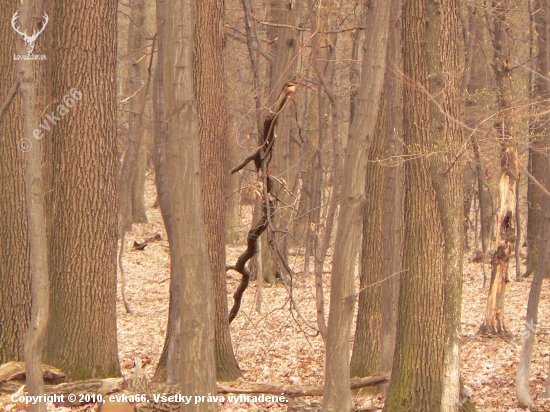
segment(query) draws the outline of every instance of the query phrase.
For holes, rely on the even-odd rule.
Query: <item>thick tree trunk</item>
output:
[[[178,303],[178,313],[171,308],[171,336],[168,353],[168,380],[179,380],[181,393],[204,395],[216,392],[214,344],[214,327],[212,320],[214,316],[213,283],[205,227],[201,191],[199,120],[195,104],[196,98],[193,73],[193,51],[202,44],[193,45],[198,41],[195,35],[196,15],[203,17],[194,0],[176,0],[166,3],[165,25],[163,29],[163,75],[166,113],[168,125],[168,180],[171,196],[171,232],[170,246],[172,279],[179,278],[179,290],[172,289],[173,297],[172,302]],[[215,411],[218,405],[205,402],[197,405],[181,405],[181,411]]]
[[[20,94],[16,94],[0,120],[0,135],[3,136],[0,145],[0,156],[2,163],[0,170],[0,209],[1,213],[0,226],[0,295],[0,364],[15,360],[23,360],[25,335],[30,319],[31,294],[30,290],[29,251],[24,172],[25,145],[23,143],[23,119],[21,115],[21,103]],[[3,80],[0,84],[0,99],[3,103],[15,83],[20,81],[18,70],[13,58],[17,45],[24,42],[10,25],[10,19],[18,9],[20,3],[0,2],[0,15],[10,17],[0,19],[0,35],[4,40],[4,53],[0,54],[0,64]],[[33,137],[29,143],[37,143]]]
[[[495,122],[494,126],[500,146],[500,152],[501,174],[499,186],[499,192],[500,200],[497,215],[497,231],[496,248],[491,260],[491,281],[484,322],[479,331],[485,334],[497,335],[506,333],[504,311],[505,297],[509,282],[508,269],[508,263],[513,250],[516,237],[516,189],[519,179],[519,170],[517,144],[512,135],[511,77],[509,37],[509,28],[506,19],[506,14],[509,9],[508,1],[493,2],[493,16],[494,33],[493,37],[494,55],[493,67],[495,72],[497,87],[497,101],[499,113],[499,119]]]
[[[403,24],[408,29],[403,31],[404,73],[409,80],[404,87],[404,141],[409,155],[414,155],[405,165],[405,188],[405,247],[399,304],[399,315],[395,356],[390,386],[384,411],[458,411],[460,395],[459,354],[461,293],[463,246],[463,214],[462,171],[455,157],[462,145],[459,118],[458,77],[447,75],[460,73],[458,58],[458,29],[457,6],[456,1],[413,0],[404,3]],[[425,338],[440,336],[425,344]]]
[[[234,355],[229,327],[226,275],[225,234],[225,194],[226,174],[225,161],[227,149],[228,115],[226,103],[224,44],[225,35],[224,26],[224,3],[216,0],[203,0],[196,2],[195,38],[194,43],[194,79],[196,86],[198,125],[201,147],[200,157],[202,202],[204,207],[204,217],[209,255],[213,276],[213,288],[215,295],[215,339],[216,375],[218,381],[233,381],[242,375]]]
[[[376,0],[367,15],[367,29],[363,62],[363,70],[355,116],[350,128],[344,163],[339,220],[336,236],[331,280],[330,307],[326,344],[325,379],[323,405],[323,412],[336,411],[341,412],[352,410],[351,394],[349,390],[349,345],[355,298],[355,266],[362,229],[362,211],[365,201],[365,183],[367,158],[374,133],[384,78],[389,27],[389,19],[391,3]]]
[[[460,395],[460,351],[464,240],[464,209],[462,204],[464,197],[463,170],[456,158],[456,154],[460,152],[463,143],[461,126],[459,122],[461,109],[459,92],[460,86],[460,68],[458,42],[459,41],[458,0],[447,0],[443,2],[428,0],[426,4],[426,14],[428,18],[425,35],[426,53],[430,95],[435,96],[435,100],[430,100],[430,123],[431,147],[441,155],[429,157],[433,186],[435,190],[444,241],[443,293],[444,303],[444,335],[443,388],[440,410],[447,412],[458,411]]]
[[[385,404],[384,411],[440,411],[443,390],[443,374],[442,361],[444,354],[444,339],[430,339],[429,345],[422,342],[428,337],[441,336],[444,329],[443,320],[443,286],[441,276],[443,272],[443,254],[440,241],[443,235],[438,213],[436,197],[431,178],[429,162],[424,155],[430,152],[429,117],[429,97],[415,85],[428,85],[428,70],[423,48],[426,19],[424,0],[404,1],[403,16],[403,46],[403,72],[409,81],[404,84],[404,137],[407,155],[415,154],[405,165],[405,222],[403,267],[406,272],[401,277],[396,345],[391,381]],[[411,392],[410,387],[419,388]],[[417,367],[422,364],[422,371]],[[428,221],[434,223],[426,225]]]
[[[50,137],[53,148],[52,153],[53,212],[48,235],[50,250],[51,314],[45,351],[45,362],[58,367],[75,379],[116,376],[120,374],[118,359],[116,325],[117,222],[116,197],[116,102],[116,30],[117,2],[113,0],[90,1],[82,0],[76,9],[69,0],[48,1],[46,9],[52,21],[64,23],[48,25],[52,33],[51,54],[47,61],[50,66],[52,103],[54,114],[61,115],[58,105],[69,104],[71,99],[73,104],[55,126]],[[85,68],[86,76],[74,68]]]

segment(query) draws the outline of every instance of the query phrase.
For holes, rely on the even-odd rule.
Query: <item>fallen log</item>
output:
[[[46,395],[81,394],[100,394],[104,396],[112,393],[123,392],[130,395],[137,390],[141,393],[154,394],[180,394],[180,388],[176,385],[168,385],[161,383],[150,383],[141,373],[125,378],[94,379],[72,382],[67,382],[55,385],[45,385],[45,391]],[[263,394],[283,396],[290,398],[314,396],[323,396],[323,385],[307,385],[301,386],[297,385],[262,382],[249,382],[241,379],[233,382],[218,382],[218,394]],[[16,393],[24,384],[24,375],[25,371],[23,362],[11,362],[0,367],[0,393]],[[356,389],[378,385],[389,381],[389,375],[381,372],[373,375],[361,378],[354,378],[350,380],[350,389]],[[45,378],[54,376],[58,379],[65,376],[61,370],[44,365],[43,369]]]
[[[252,382],[239,381],[230,383],[218,383],[218,393],[225,394],[233,393],[234,394],[257,394],[259,393],[277,395],[283,395],[287,397],[323,396],[323,386],[319,385],[311,386],[304,386],[281,384]],[[359,378],[354,378],[350,380],[350,389],[356,389],[371,386],[375,386],[389,381],[389,376],[384,373],[378,373],[367,377]]]

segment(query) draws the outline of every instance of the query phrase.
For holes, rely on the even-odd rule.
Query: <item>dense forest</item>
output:
[[[549,0],[1,0],[0,105],[0,411],[83,411],[106,412],[165,411],[372,411],[395,412],[550,411],[549,341],[550,291],[543,288],[550,276],[550,6]]]

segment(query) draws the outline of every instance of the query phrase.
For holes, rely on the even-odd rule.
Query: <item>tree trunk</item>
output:
[[[128,141],[125,142],[127,147],[119,177],[119,188],[118,197],[120,230],[130,230],[134,221],[143,221],[143,216],[134,216],[134,183],[136,176],[140,171],[140,154],[142,150],[143,130],[143,113],[148,90],[146,84],[147,68],[149,61],[144,54],[150,49],[144,46],[148,43],[144,33],[146,14],[145,10],[146,4],[145,0],[130,0],[130,18],[128,34],[128,83],[126,89],[126,98],[130,98],[128,108],[129,113],[128,124]],[[138,208],[136,204],[136,213]]]
[[[403,146],[402,142],[403,134],[403,84],[394,73],[402,73],[401,32],[401,17],[402,1],[392,1],[390,36],[388,45],[387,64],[385,83],[386,93],[386,157],[393,156],[396,161],[386,167],[384,179],[384,201],[383,206],[384,214],[382,248],[383,259],[382,272],[382,300],[381,309],[382,313],[381,334],[381,370],[391,374],[393,362],[396,334],[401,264],[403,256],[403,216],[404,168],[400,160],[403,153]],[[381,389],[386,392],[389,385],[383,385]]]
[[[349,411],[353,408],[349,387],[349,345],[355,298],[355,265],[362,228],[362,211],[365,201],[365,183],[367,159],[374,132],[384,77],[389,26],[390,2],[376,0],[367,15],[367,29],[363,62],[363,70],[355,116],[350,128],[344,163],[339,220],[336,236],[331,281],[329,322],[327,330],[323,411]]]
[[[131,202],[133,223],[147,223],[148,221],[145,205],[145,188],[147,168],[147,162],[150,155],[150,135],[148,135],[148,131],[143,124],[143,127],[141,141],[138,158],[131,188]],[[142,117],[146,115],[146,113],[142,113]],[[157,56],[152,55],[156,58]]]
[[[194,0],[175,0],[167,3],[163,33],[163,74],[165,101],[168,126],[168,182],[171,194],[171,216],[172,236],[170,243],[172,278],[179,278],[179,290],[171,290],[174,294],[173,301],[177,302],[179,311],[171,313],[172,319],[170,348],[168,352],[168,376],[172,381],[179,380],[181,392],[201,396],[216,392],[216,384],[214,346],[214,326],[211,321],[214,315],[213,284],[205,228],[201,191],[199,122],[195,104],[196,95],[193,74],[193,51],[203,44],[196,44],[195,27],[201,20],[196,20],[196,15],[204,19],[203,10],[197,9]],[[205,402],[197,405],[181,405],[181,411],[215,411],[218,405]]]
[[[153,158],[155,173],[155,181],[158,202],[169,242],[171,242],[172,236],[170,188],[168,182],[167,160],[168,154],[167,148],[168,140],[168,125],[165,112],[163,70],[165,36],[164,31],[166,7],[165,1],[159,0],[156,4],[157,34],[157,54],[155,74],[153,84],[154,133]],[[173,318],[178,311],[179,299],[176,299],[176,292],[179,285],[179,278],[173,277],[171,272],[168,323],[163,350],[153,378],[154,382],[163,382],[167,380],[167,365],[168,351],[170,347]]]
[[[291,121],[295,113],[295,106],[289,104],[287,109],[281,113],[276,129],[277,139],[277,148],[274,152],[270,168],[273,174],[286,183],[284,187],[275,181],[273,191],[282,201],[281,204],[289,204],[292,200],[288,193],[291,189],[299,168],[295,167],[291,169],[290,156],[290,147]],[[270,88],[268,101],[270,108],[276,102],[285,83],[290,80],[294,80],[296,73],[298,60],[296,56],[299,50],[296,33],[293,29],[281,26],[278,30],[275,58],[270,71]],[[279,0],[277,5],[278,11],[278,24],[290,26],[298,26],[300,3],[292,0]],[[276,283],[277,271],[272,249],[267,242],[267,232],[262,238],[261,252],[262,256],[262,267],[264,279],[271,284]],[[288,230],[287,226],[292,212],[284,208],[280,208],[272,221],[276,228],[282,230]],[[286,237],[281,237],[281,233],[274,233],[282,256],[286,260],[287,250]]]
[[[240,183],[241,179],[239,174],[234,174],[227,177],[226,181],[225,196],[226,213],[225,217],[226,223],[225,232],[225,238],[226,244],[234,244],[239,238],[240,195]],[[231,116],[230,119],[231,126],[226,134],[227,146],[227,153],[224,161],[226,166],[225,170],[229,170],[239,163],[237,139],[236,133],[238,129],[237,119],[236,116]]]
[[[403,31],[404,75],[408,79],[404,87],[404,138],[408,156],[414,155],[405,163],[405,245],[401,283],[395,356],[390,386],[385,405],[384,411],[453,411],[458,409],[460,392],[459,365],[460,316],[463,248],[463,214],[462,171],[455,157],[459,150],[462,136],[458,120],[460,108],[457,97],[459,88],[457,75],[459,71],[457,42],[458,32],[457,5],[455,1],[416,0],[404,2],[403,25],[408,29]]]
[[[522,348],[516,375],[516,393],[520,406],[536,409],[536,406],[530,394],[529,379],[535,338],[535,334],[538,321],[538,308],[542,283],[550,262],[550,256],[548,250],[550,243],[550,213],[548,213],[550,206],[550,199],[537,187],[538,195],[533,198],[539,199],[539,213],[546,213],[546,217],[538,220],[538,224],[542,227],[539,252],[530,258],[536,261],[536,269],[531,285],[528,303],[525,328],[522,334],[523,339]],[[534,132],[538,134],[532,138],[538,142],[537,147],[546,147],[550,139],[546,126],[548,119],[548,106],[549,88],[544,77],[548,72],[550,55],[549,44],[550,39],[549,34],[550,26],[548,22],[550,9],[547,3],[542,1],[536,1],[534,8],[534,19],[538,36],[537,75],[535,79],[535,100],[539,102],[536,107]],[[532,174],[540,181],[544,182],[546,187],[549,180],[548,172],[549,160],[547,150],[537,154],[539,164],[537,173],[545,172],[546,176],[536,175],[533,167]],[[534,184],[529,190],[534,190]],[[543,159],[545,164],[541,164]],[[531,264],[535,263],[530,260]]]
[[[21,103],[23,118],[23,137],[33,146],[26,153],[25,179],[26,187],[26,202],[30,256],[31,289],[32,301],[30,323],[26,334],[25,347],[26,382],[27,391],[30,396],[39,396],[44,394],[44,385],[42,367],[43,352],[49,314],[49,290],[48,255],[44,198],[44,188],[42,168],[42,144],[34,138],[33,130],[39,123],[42,106],[39,102],[35,77],[35,61],[19,60],[18,66],[22,76],[20,89],[21,93]],[[20,15],[22,27],[32,28],[38,30],[33,23],[34,17],[43,15],[42,1],[28,1],[23,4]],[[46,402],[39,402],[30,405],[30,412],[46,412]],[[17,48],[18,55],[27,55],[25,42],[20,41]]]
[[[23,361],[25,334],[30,320],[31,294],[30,289],[29,252],[24,173],[24,153],[26,141],[23,141],[23,123],[21,115],[21,103],[20,94],[16,94],[12,100],[8,109],[0,119],[0,134],[2,138],[0,145],[0,156],[2,163],[0,170],[0,192],[1,204],[0,235],[0,303],[0,364],[14,360]],[[13,58],[17,45],[24,42],[10,25],[10,18],[0,19],[0,35],[4,40],[4,52],[0,56],[3,80],[0,84],[0,100],[3,102],[15,83],[20,81],[18,70]],[[0,2],[0,12],[2,16],[13,16],[20,3]],[[33,137],[30,142],[36,143]]]
[[[228,114],[226,105],[224,43],[225,37],[224,24],[224,3],[216,0],[203,0],[196,2],[196,11],[194,50],[194,77],[196,88],[198,127],[201,145],[200,159],[201,173],[201,190],[209,258],[212,267],[215,302],[215,337],[216,375],[218,381],[232,381],[242,376],[233,351],[229,326],[226,275],[225,234],[225,197],[226,171],[225,164],[227,145]]]
[[[486,65],[483,56],[479,53],[480,45],[483,41],[483,33],[481,29],[480,19],[477,6],[467,6],[464,1],[462,5],[463,35],[465,46],[465,70],[462,80],[461,90],[464,94],[464,121],[468,128],[475,128],[479,119],[475,117],[478,113],[475,96],[478,91],[487,87],[485,80],[484,72]],[[474,156],[475,171],[477,184],[477,193],[479,209],[480,235],[483,259],[486,259],[488,253],[490,230],[490,221],[493,215],[489,212],[490,194],[484,181],[485,176],[481,159],[480,149],[477,136],[473,134],[471,139]],[[486,280],[484,270],[484,288]]]
[[[495,72],[497,87],[497,101],[499,113],[499,119],[495,122],[494,126],[500,146],[500,152],[501,174],[499,186],[499,192],[500,200],[497,215],[497,231],[496,248],[491,260],[491,281],[484,322],[480,329],[481,333],[494,335],[505,334],[506,330],[504,312],[505,297],[509,282],[508,265],[514,246],[516,235],[516,186],[519,180],[519,170],[517,146],[512,134],[511,79],[510,54],[508,26],[506,13],[509,8],[509,1],[492,1],[494,33],[493,37],[494,55],[493,67]]]
[[[550,42],[546,20],[547,7],[546,2],[537,1],[534,7],[534,21],[537,33],[538,41],[537,65],[536,70],[537,74],[534,78],[533,103],[536,109],[531,125],[530,148],[530,174],[546,188],[548,181],[547,164],[548,146],[548,116],[537,112],[547,111],[549,106],[547,101],[549,94],[546,76],[550,66],[549,61],[548,42]],[[524,277],[530,276],[536,268],[540,251],[541,235],[544,224],[544,211],[543,206],[546,195],[530,178],[528,184],[528,207],[527,230],[527,265]]]
[[[404,125],[405,154],[416,155],[405,163],[405,222],[403,267],[406,272],[402,275],[399,299],[398,320],[395,355],[390,385],[383,411],[440,411],[443,390],[443,373],[442,362],[444,350],[443,339],[430,339],[430,344],[423,343],[427,337],[441,336],[444,329],[443,320],[443,286],[441,278],[443,271],[443,253],[440,241],[443,234],[438,214],[436,197],[431,178],[429,164],[425,154],[430,152],[429,141],[429,103],[427,94],[415,85],[428,86],[428,70],[423,49],[426,14],[423,0],[404,1],[403,14],[403,42],[403,73],[409,81],[404,84]],[[434,222],[428,226],[425,222]],[[422,371],[417,367],[422,364]]]
[[[50,250],[51,314],[44,358],[45,362],[60,368],[74,380],[98,377],[120,376],[118,359],[116,325],[117,222],[116,199],[116,119],[116,29],[117,1],[81,1],[78,8],[74,8],[69,0],[49,1],[47,9],[52,21],[64,23],[47,26],[52,33],[52,52],[47,61],[50,66],[52,103],[55,114],[63,116],[58,105],[73,103],[64,117],[58,121],[51,135],[52,151],[53,212],[48,235]],[[85,77],[74,67],[87,68]]]
[[[532,361],[536,329],[538,321],[538,308],[540,299],[540,295],[544,276],[550,262],[550,257],[548,251],[548,247],[550,244],[550,227],[547,226],[550,221],[550,216],[547,216],[544,229],[543,229],[541,246],[545,246],[541,250],[530,290],[527,311],[525,327],[522,333],[523,340],[516,378],[516,391],[518,402],[521,407],[528,408],[532,410],[538,410],[530,394],[530,385],[529,381],[530,375],[530,367]],[[550,202],[546,201],[546,211],[550,206]]]
[[[381,337],[382,271],[383,264],[382,247],[384,212],[383,208],[384,192],[384,176],[386,168],[381,162],[385,159],[385,123],[386,119],[385,92],[382,93],[377,122],[367,163],[365,192],[367,199],[363,214],[363,229],[360,271],[360,287],[356,328],[350,366],[350,377],[368,376],[381,370]]]
[[[425,35],[426,53],[430,95],[436,98],[430,101],[430,120],[431,148],[441,155],[430,157],[431,176],[436,196],[444,242],[443,293],[444,303],[444,335],[443,388],[440,410],[447,412],[458,411],[460,395],[460,352],[464,241],[464,211],[463,202],[464,196],[463,169],[457,161],[456,154],[460,152],[463,142],[460,122],[460,68],[458,42],[459,41],[458,0],[448,0],[441,3],[437,0],[427,0],[426,5],[426,14],[428,18]]]

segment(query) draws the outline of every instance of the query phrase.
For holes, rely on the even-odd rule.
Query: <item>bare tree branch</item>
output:
[[[23,74],[21,71],[17,77],[9,91],[8,94],[5,99],[4,102],[0,108],[0,122],[1,122],[6,112],[18,91],[19,89]]]

